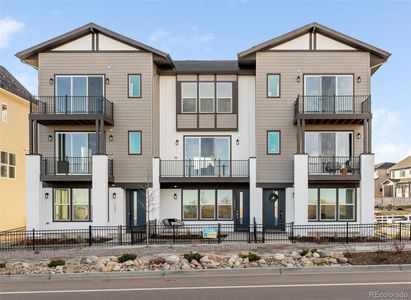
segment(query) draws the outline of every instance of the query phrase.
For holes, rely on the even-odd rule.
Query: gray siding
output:
[[[305,51],[273,52],[257,52],[256,67],[256,146],[257,168],[257,182],[262,183],[293,182],[293,157],[297,149],[297,127],[293,124],[294,112],[294,103],[298,94],[303,95],[303,75],[309,73],[334,74],[343,73],[350,74],[354,73],[354,78],[361,76],[361,84],[354,80],[354,93],[360,95],[369,95],[369,53],[363,52],[336,52]],[[266,79],[267,73],[281,73],[281,98],[267,98]],[[266,135],[267,130],[281,130],[281,155],[267,155],[266,150],[267,146]],[[360,140],[355,140],[355,150],[358,154],[362,152]],[[322,127],[325,129],[342,130],[342,126],[337,125],[330,127]],[[297,83],[297,76],[301,76],[301,82]],[[361,127],[357,129],[362,133]]]
[[[114,174],[116,182],[147,182],[147,174],[151,174],[153,149],[152,148],[152,134],[153,60],[151,53],[127,53],[123,52],[109,53],[53,53],[49,52],[39,54],[39,95],[54,95],[54,85],[49,85],[49,78],[53,78],[54,74],[104,74],[110,79],[110,83],[106,87],[106,98],[114,103],[114,126],[105,128],[107,135],[113,135],[113,142],[107,142],[107,152],[114,161]],[[128,73],[142,73],[142,98],[128,98]],[[142,130],[142,155],[128,155],[128,130]],[[41,125],[40,134],[40,153],[55,155],[53,143],[42,143],[47,138],[49,129]],[[53,131],[62,128],[76,131],[80,130],[80,126],[53,126]],[[94,131],[94,126],[89,127]]]

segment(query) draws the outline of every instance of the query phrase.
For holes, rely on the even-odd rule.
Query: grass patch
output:
[[[261,257],[254,253],[250,252],[249,253],[247,257],[251,263],[252,262],[257,261],[261,259]]]
[[[191,260],[196,260],[198,263],[202,257],[204,256],[199,253],[195,252],[193,252],[195,253],[191,252],[189,253],[185,253],[183,257],[189,262],[193,261]]]
[[[65,260],[59,259],[54,259],[50,261],[48,265],[48,267],[52,268],[54,267],[61,266],[65,265]]]
[[[125,253],[119,257],[118,260],[121,263],[123,263],[129,260],[133,261],[134,260],[137,258],[137,255],[132,253]]]

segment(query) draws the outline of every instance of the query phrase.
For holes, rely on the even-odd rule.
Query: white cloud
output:
[[[161,29],[159,29],[150,34],[149,41],[158,41],[167,37],[171,34],[170,33]]]
[[[11,35],[23,29],[25,25],[21,22],[8,17],[7,17],[0,19],[0,29],[1,27],[0,34],[0,49],[5,48],[8,46]]]

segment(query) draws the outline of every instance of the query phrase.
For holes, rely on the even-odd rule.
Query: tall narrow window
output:
[[[230,82],[218,82],[217,85],[217,112],[220,113],[231,113],[232,111],[232,83]]]
[[[210,219],[214,219],[215,217],[215,190],[200,190],[200,219],[205,220]]]
[[[323,220],[336,220],[336,204],[337,200],[336,189],[330,188],[323,188],[321,189],[320,190],[320,219]]]
[[[1,165],[0,163],[1,171],[1,177],[7,177],[8,161],[8,153],[3,151],[1,151]]]
[[[199,99],[200,113],[213,113],[214,111],[214,83],[210,82],[200,82],[199,85]]]
[[[129,154],[133,154],[138,155],[142,154],[141,143],[141,131],[130,131],[129,134]]]
[[[83,188],[75,188],[77,189],[72,189],[72,211],[73,221],[88,221],[89,219],[89,189]]]
[[[188,220],[196,220],[198,217],[198,190],[183,190],[183,219]]]
[[[69,221],[70,219],[70,189],[66,188],[57,188],[55,189],[54,202],[54,220],[57,221]]]
[[[280,97],[280,74],[268,74],[267,77],[267,97],[271,97],[275,98],[276,97]]]
[[[15,178],[16,176],[15,171],[16,173],[16,154],[9,153],[9,178]]]
[[[281,141],[280,140],[280,131],[268,131],[267,134],[267,154],[280,154]]]
[[[181,90],[182,112],[185,113],[196,113],[197,111],[197,83],[195,82],[184,82],[182,83],[181,84]]]
[[[340,188],[338,191],[339,216],[339,220],[354,220],[355,218],[355,189],[351,188]]]
[[[308,219],[311,220],[316,220],[318,219],[317,215],[318,207],[318,189],[314,188],[310,188],[308,192]]]
[[[2,104],[2,112],[1,119],[2,117],[2,122],[7,122],[8,112],[8,108],[7,104]]]
[[[232,219],[233,203],[233,194],[232,190],[218,190],[217,193],[217,197],[218,213],[217,218],[220,219]]]
[[[131,98],[140,98],[141,96],[141,74],[129,74],[128,77],[128,97]]]

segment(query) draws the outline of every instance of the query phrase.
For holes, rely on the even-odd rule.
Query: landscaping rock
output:
[[[331,258],[339,259],[340,258],[344,256],[342,252],[332,252],[330,256],[331,256]]]
[[[248,251],[242,251],[239,253],[239,257],[245,258],[246,257],[250,254],[249,253]]]
[[[135,265],[134,261],[129,260],[123,263],[123,265],[127,267],[135,266]]]
[[[180,261],[180,258],[177,256],[175,255],[171,255],[169,256],[165,259],[166,263],[171,264],[169,265],[176,264]]]
[[[291,257],[296,260],[301,258],[301,256],[298,252],[294,251],[291,253]]]
[[[117,264],[112,267],[112,271],[120,271],[122,267],[122,265],[121,264]]]
[[[285,258],[284,254],[280,253],[275,253],[273,257],[275,259],[273,260],[279,261],[283,260]]]
[[[342,264],[344,264],[348,262],[348,259],[345,257],[343,256],[338,259],[338,261]]]
[[[312,255],[313,258],[320,258],[320,254],[316,252],[315,251]]]
[[[164,264],[166,262],[165,258],[161,257],[159,257],[157,258],[152,259],[148,262],[151,264],[155,264],[159,265],[160,264]]]
[[[202,264],[206,264],[210,262],[210,260],[206,254],[205,256],[204,256],[200,259],[200,263]]]
[[[92,262],[89,257],[83,257],[82,259],[81,257],[80,264],[86,265],[89,264],[93,263]]]
[[[197,261],[193,259],[191,262],[192,265],[196,267],[201,267],[201,264]]]

